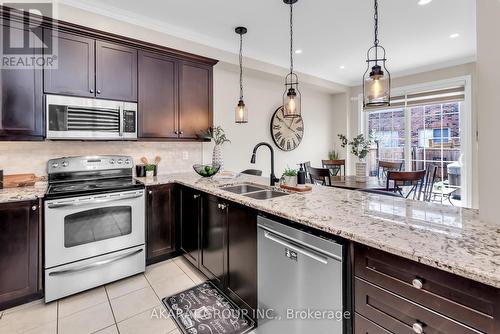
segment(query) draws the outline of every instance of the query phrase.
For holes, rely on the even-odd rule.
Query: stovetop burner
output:
[[[144,188],[143,184],[132,177],[132,158],[121,156],[93,156],[91,157],[78,157],[55,159],[49,161],[49,185],[47,193],[47,198],[73,197],[90,194],[139,189]]]

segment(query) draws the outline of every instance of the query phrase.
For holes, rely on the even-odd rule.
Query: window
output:
[[[467,151],[462,142],[463,111],[465,96],[465,85],[455,87],[412,93],[406,93],[393,98],[392,109],[372,109],[364,113],[366,118],[366,134],[371,134],[376,141],[368,156],[368,163],[371,175],[377,175],[378,161],[404,162],[403,171],[430,169],[434,165],[437,169],[433,199],[444,204],[463,205],[464,192],[463,188],[467,181],[465,177],[464,164],[469,165],[464,157]]]

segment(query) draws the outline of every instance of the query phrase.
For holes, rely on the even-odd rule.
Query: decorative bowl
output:
[[[210,177],[214,176],[218,172],[220,168],[220,164],[208,164],[206,165],[196,164],[192,166],[196,173],[203,177]]]

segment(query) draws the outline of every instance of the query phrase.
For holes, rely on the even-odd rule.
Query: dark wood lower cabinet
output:
[[[180,232],[180,249],[186,259],[197,268],[199,268],[200,256],[201,210],[202,210],[201,203],[201,193],[186,187],[182,187],[180,190],[180,224],[179,228]]]
[[[146,235],[147,263],[149,264],[167,259],[176,254],[176,236],[175,227],[176,219],[175,186],[172,184],[167,184],[165,185],[151,186],[146,189],[147,193],[147,208]]]
[[[24,201],[22,202],[6,203],[0,204],[0,310],[24,303],[41,297],[40,275],[41,263],[39,259],[41,230],[40,222],[39,201]]]
[[[248,310],[251,316],[257,305],[257,212],[235,203],[229,202],[215,196],[204,194],[183,186],[180,191],[181,210],[181,244],[180,249],[188,260],[224,291],[241,307]]]
[[[480,283],[369,247],[354,244],[351,248],[354,253],[354,296],[356,313],[365,319],[355,319],[355,333],[414,333],[413,325],[422,327],[424,333],[448,333],[452,334],[469,333],[500,333],[500,290]],[[379,332],[382,327],[386,332]]]
[[[247,304],[249,310],[255,310],[257,307],[257,215],[255,211],[240,205],[234,204],[229,204],[228,209],[227,235],[228,239],[228,252],[227,289],[234,295]]]
[[[225,279],[227,251],[226,249],[227,217],[227,205],[222,203],[217,197],[210,195],[205,195],[203,199],[203,208],[201,236],[201,268],[219,287],[223,288],[226,283]]]

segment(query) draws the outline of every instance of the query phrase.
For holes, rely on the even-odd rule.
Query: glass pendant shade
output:
[[[365,74],[364,83],[364,107],[381,107],[390,105],[390,76],[389,72],[382,70],[381,66],[375,64],[371,69],[368,75]]]
[[[301,99],[300,92],[297,88],[291,87],[287,89],[284,95],[283,102],[283,107],[284,117],[288,118],[292,118],[301,117]]]
[[[240,100],[238,104],[235,109],[235,122],[239,124],[246,123],[248,123],[248,111],[245,104],[243,100]]]

